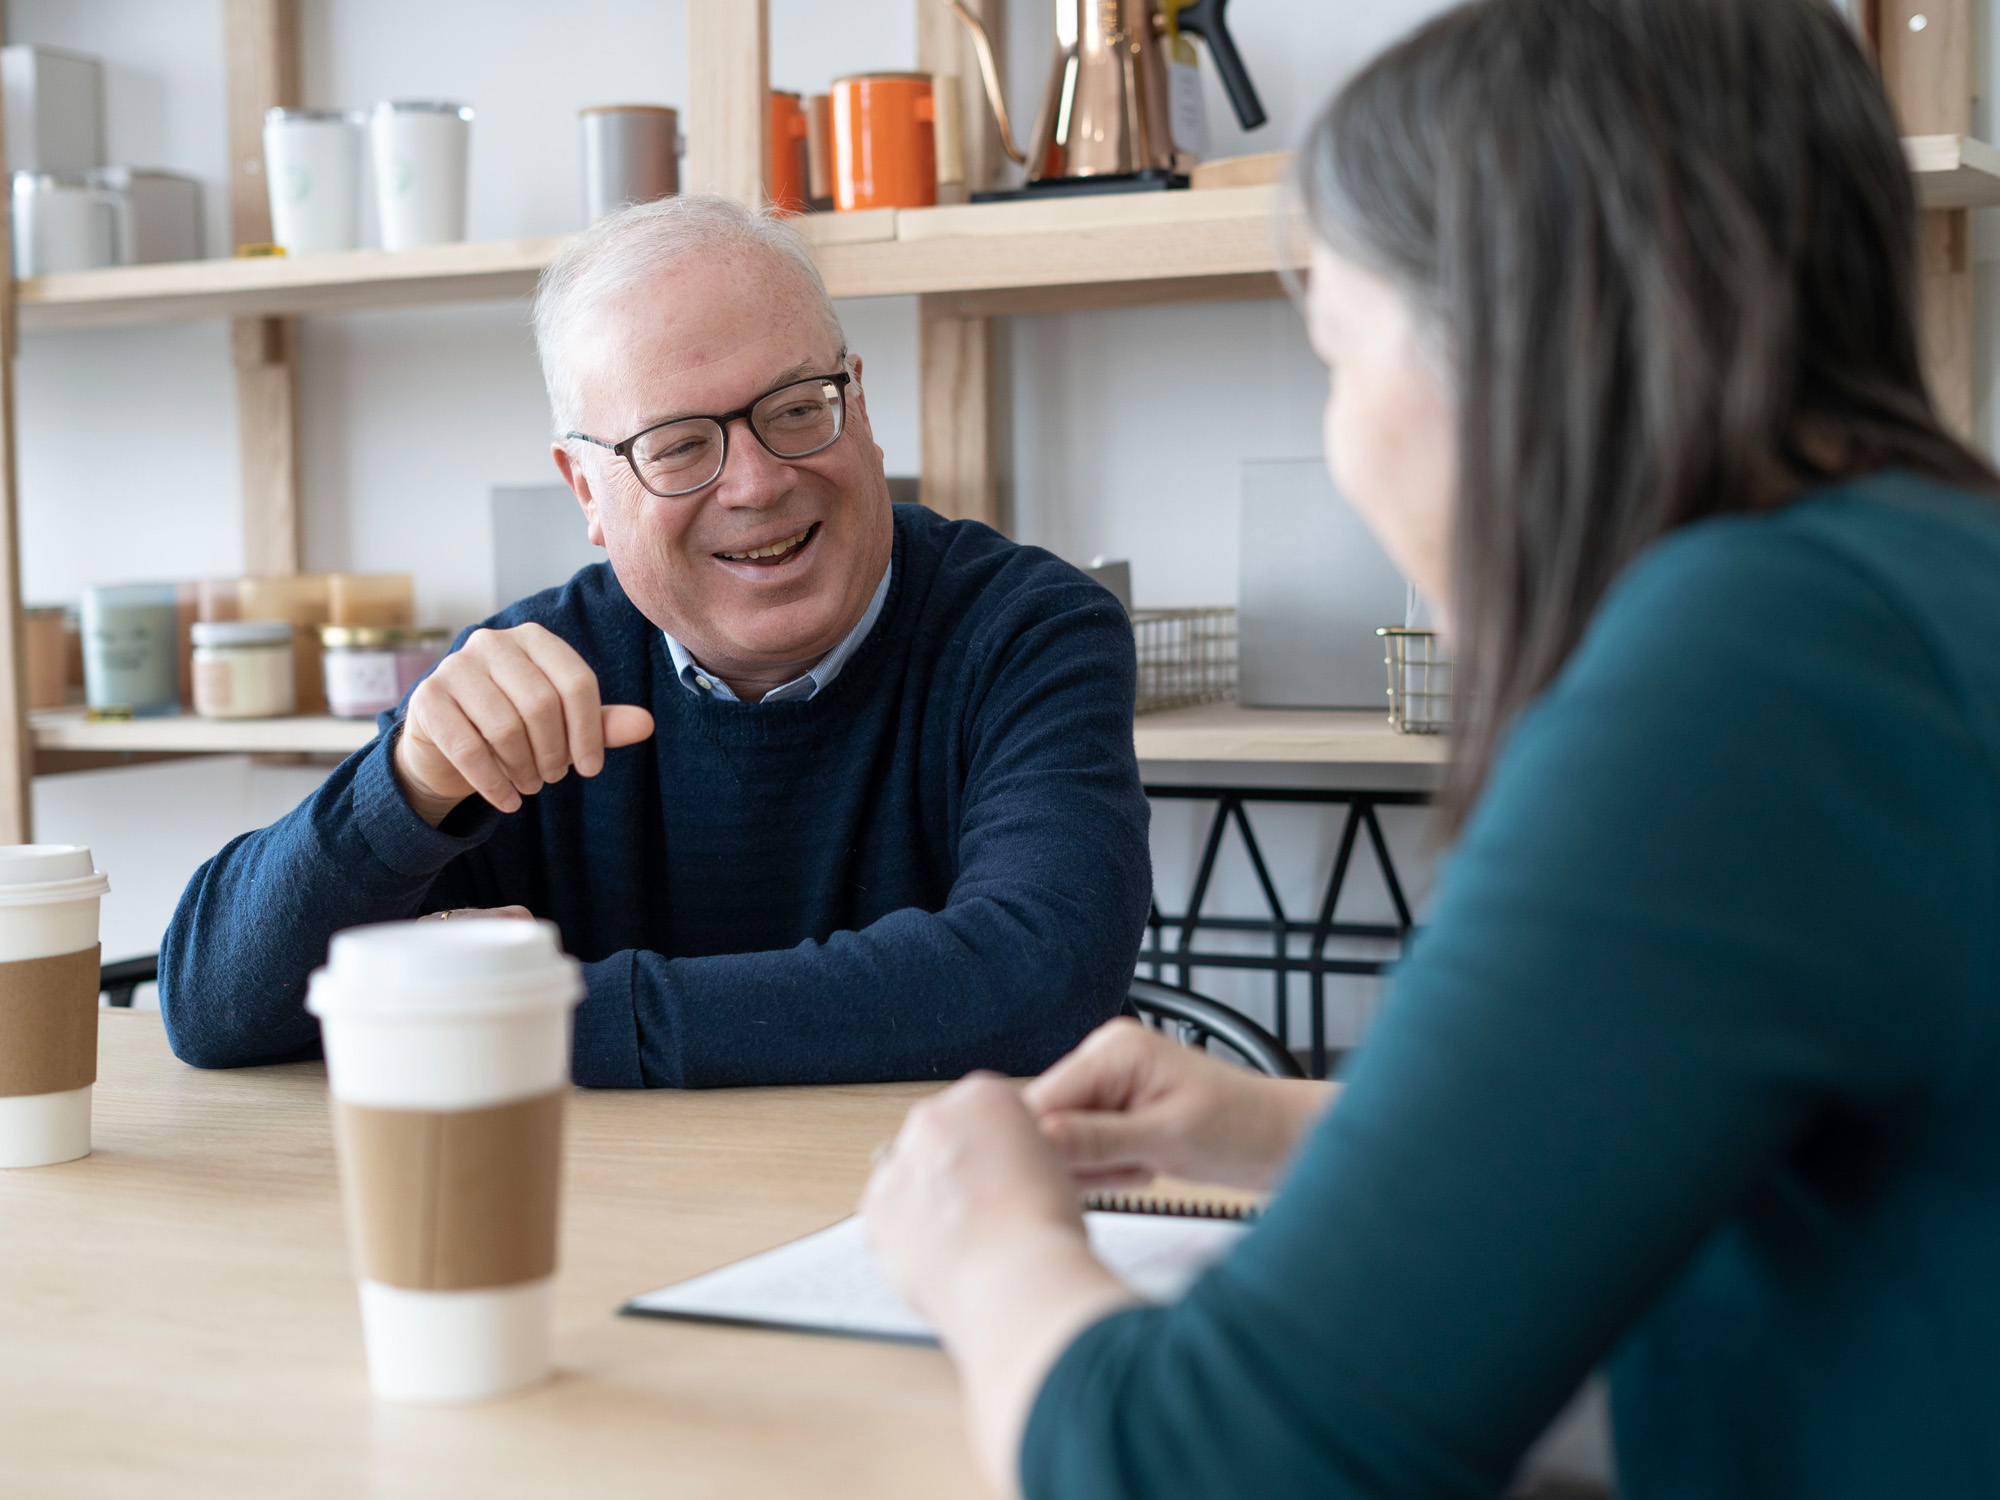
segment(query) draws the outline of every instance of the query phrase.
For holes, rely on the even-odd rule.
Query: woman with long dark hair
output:
[[[864,1202],[872,1243],[962,1368],[974,1447],[994,1484],[1034,1496],[1492,1495],[1588,1371],[1609,1370],[1621,1487],[1633,1498],[2000,1494],[2000,512],[1995,475],[1939,423],[1917,353],[1915,200],[1888,104],[1851,34],[1822,0],[1482,0],[1436,19],[1354,79],[1310,132],[1299,173],[1313,232],[1309,328],[1332,373],[1325,438],[1335,480],[1445,619],[1460,666],[1457,743],[1441,812],[1456,841],[1426,927],[1340,1089],[1258,1080],[1115,1022],[1026,1090],[975,1077],[913,1111]],[[1265,1219],[1176,1306],[1143,1307],[1087,1253],[1076,1187],[1143,1182],[1155,1172],[1283,1187]]]

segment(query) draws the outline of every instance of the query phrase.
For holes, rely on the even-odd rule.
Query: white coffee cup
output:
[[[311,979],[307,1008],[320,1018],[336,1120],[371,1386],[382,1398],[428,1402],[476,1400],[539,1381],[548,1375],[561,1107],[568,1090],[570,1013],[583,993],[580,967],[560,950],[557,929],[547,922],[463,918],[379,924],[336,934],[326,966]],[[476,1170],[481,1163],[506,1162],[506,1171]]]
[[[364,116],[358,111],[273,108],[266,112],[263,129],[264,151],[274,241],[294,256],[357,249],[360,243],[360,188]]]
[[[94,870],[90,849],[75,844],[0,846],[0,1168],[48,1165],[83,1157],[91,1151],[91,1085],[95,1078],[99,956],[98,925],[100,898],[110,889],[107,878]]]
[[[459,104],[416,101],[384,102],[375,105],[370,122],[373,166],[383,249],[398,250],[465,239],[469,131],[474,111]]]

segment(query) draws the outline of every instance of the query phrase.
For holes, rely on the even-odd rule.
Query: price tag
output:
[[[1178,152],[1198,158],[1209,154],[1211,144],[1198,56],[1191,39],[1181,32],[1178,25],[1178,12],[1185,0],[1164,0],[1163,9],[1167,28],[1162,41],[1167,67],[1169,127],[1174,146]]]
[[[1176,150],[1198,157],[1206,156],[1211,148],[1200,69],[1197,63],[1170,60],[1168,64],[1168,97],[1170,130]],[[1180,45],[1192,54],[1192,46],[1183,38]]]

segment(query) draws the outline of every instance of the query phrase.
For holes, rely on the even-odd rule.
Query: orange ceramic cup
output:
[[[835,80],[831,90],[836,208],[842,211],[932,206],[936,201],[934,106],[930,74],[895,73],[861,75]]]
[[[770,94],[770,141],[771,157],[770,196],[774,209],[781,213],[803,214],[808,208],[804,145],[807,134],[807,121],[799,94],[772,90]]]

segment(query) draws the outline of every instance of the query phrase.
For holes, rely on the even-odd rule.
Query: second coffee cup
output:
[[[569,1014],[584,992],[578,964],[561,952],[554,924],[498,919],[385,923],[335,935],[326,967],[312,977],[307,1007],[321,1020],[371,1386],[383,1398],[430,1402],[479,1400],[547,1377],[564,1103],[568,1092]]]
[[[90,849],[77,845],[0,845],[0,1168],[48,1165],[87,1156],[91,1148],[91,1093],[96,1078],[100,961],[98,937],[99,902],[110,883],[94,869]]]

